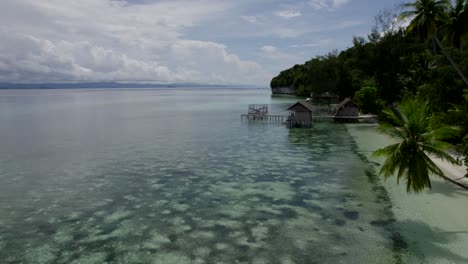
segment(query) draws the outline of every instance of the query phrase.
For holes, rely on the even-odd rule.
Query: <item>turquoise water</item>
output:
[[[394,223],[391,201],[373,172],[372,167],[358,151],[354,140],[342,124],[320,123],[309,129],[288,129],[278,124],[240,121],[240,117],[250,103],[268,103],[272,113],[281,113],[294,99],[271,98],[268,90],[200,89],[162,90],[44,90],[0,91],[0,255],[1,263],[399,263],[408,246]]]

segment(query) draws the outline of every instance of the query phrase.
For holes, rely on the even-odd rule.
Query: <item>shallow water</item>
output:
[[[344,125],[321,123],[310,129],[289,129],[277,124],[241,122],[240,115],[246,111],[248,103],[268,103],[272,113],[282,113],[293,99],[271,98],[268,90],[190,89],[171,90],[88,90],[0,91],[0,238],[0,259],[5,263],[401,263],[407,244],[396,225],[390,198]]]

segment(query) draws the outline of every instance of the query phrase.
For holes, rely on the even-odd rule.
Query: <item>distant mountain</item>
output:
[[[147,83],[132,83],[110,82],[97,82],[75,83],[14,83],[0,82],[0,89],[75,89],[96,88],[100,89],[123,88],[203,88],[259,88],[259,87],[244,85],[218,85],[208,84],[186,83],[159,84]]]

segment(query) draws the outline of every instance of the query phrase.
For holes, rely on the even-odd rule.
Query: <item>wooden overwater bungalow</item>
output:
[[[312,126],[313,116],[314,109],[312,105],[304,101],[299,101],[293,105],[286,110],[289,110],[289,116],[287,120],[286,121],[286,125],[289,127],[308,127]]]
[[[345,98],[341,103],[336,106],[335,111],[334,120],[337,122],[358,122],[359,120],[359,109],[357,105],[349,98]]]
[[[293,127],[311,127],[314,122],[340,122],[345,123],[364,122],[371,123],[376,122],[376,116],[371,115],[361,116],[359,114],[359,108],[350,98],[346,98],[339,104],[335,107],[332,108],[328,106],[324,108],[320,105],[314,105],[304,100],[298,101],[288,108],[289,115],[272,115],[268,113],[268,105],[249,105],[249,109],[248,114],[241,115],[241,120],[254,121],[263,121],[273,123],[281,123],[290,128]]]

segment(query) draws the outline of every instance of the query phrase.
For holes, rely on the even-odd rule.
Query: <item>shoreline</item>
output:
[[[468,217],[466,206],[468,199],[468,191],[446,179],[431,176],[432,188],[424,190],[420,193],[407,193],[404,181],[398,184],[395,177],[390,178],[386,180],[380,177],[380,183],[388,193],[393,205],[392,210],[395,216],[395,226],[407,243],[406,252],[402,255],[404,263],[439,263],[443,264],[456,263],[468,263],[468,253],[466,249],[468,245],[468,233],[466,233]],[[372,152],[376,149],[392,143],[392,139],[376,132],[375,125],[360,125],[346,124],[348,131],[355,141],[360,151],[371,161],[380,164],[375,168],[378,170],[384,159],[372,157]],[[433,160],[451,180],[464,176],[463,166],[454,166],[445,162]]]
[[[445,177],[443,177],[445,180],[450,182],[460,187],[468,190],[468,177],[464,177],[468,172],[468,167],[465,165],[455,165],[443,160],[433,156],[430,156],[431,160],[444,172]],[[376,124],[366,124],[371,127],[375,127],[378,125]],[[461,157],[456,157],[452,154],[451,154],[454,158],[458,159]]]

